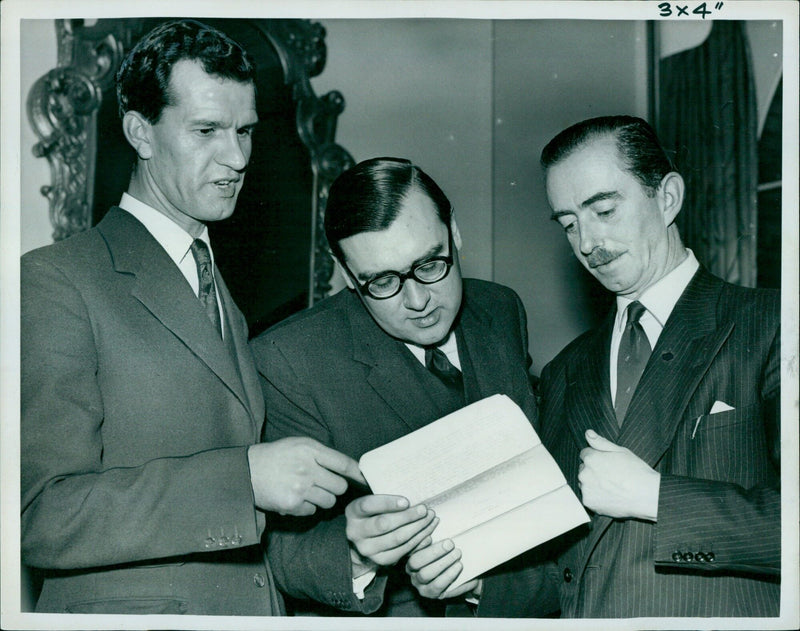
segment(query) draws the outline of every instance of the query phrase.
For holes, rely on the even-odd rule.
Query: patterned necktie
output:
[[[451,363],[444,352],[436,347],[429,347],[425,349],[425,366],[444,383],[449,388],[459,392],[463,394],[463,377],[461,371]]]
[[[618,422],[621,426],[633,394],[651,354],[651,347],[639,320],[646,309],[640,302],[636,301],[628,306],[627,322],[620,341],[617,365],[617,389],[615,401],[615,411]]]
[[[222,336],[221,320],[214,282],[211,258],[209,250],[205,242],[199,239],[195,239],[190,248],[196,262],[199,282],[199,286],[198,297],[203,305],[209,318],[214,325],[218,333]]]

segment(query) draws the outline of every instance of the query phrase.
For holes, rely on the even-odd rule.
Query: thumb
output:
[[[624,448],[599,435],[594,430],[590,429],[585,432],[586,439],[590,447],[600,451],[622,451]]]

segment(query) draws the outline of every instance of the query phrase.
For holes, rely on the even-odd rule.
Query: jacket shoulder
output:
[[[345,326],[349,321],[347,314],[348,302],[352,298],[346,288],[336,294],[323,300],[310,308],[294,314],[275,324],[252,340],[251,345],[256,352],[275,346],[302,346],[307,349],[315,345],[322,347],[330,344],[333,336]]]
[[[717,309],[720,316],[727,317],[744,317],[751,318],[755,317],[762,321],[780,321],[780,304],[781,296],[780,291],[776,289],[743,287],[722,281],[722,288],[720,294],[720,298]]]

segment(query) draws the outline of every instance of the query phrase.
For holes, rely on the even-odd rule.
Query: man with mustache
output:
[[[573,532],[558,558],[562,617],[708,616],[778,616],[780,589],[780,299],[778,291],[736,287],[710,274],[683,244],[675,221],[683,203],[684,181],[672,166],[650,125],[639,118],[613,115],[582,121],[560,133],[544,148],[541,157],[553,219],[561,225],[576,257],[601,284],[616,295],[616,306],[597,330],[589,331],[570,343],[544,370],[541,377],[540,436],[593,516],[590,528]]]
[[[493,394],[505,393],[535,422],[537,413],[529,379],[526,314],[516,293],[498,284],[461,277],[458,255],[463,242],[449,202],[441,188],[420,168],[404,159],[378,158],[361,162],[334,181],[325,210],[326,237],[348,288],[270,329],[251,343],[265,387],[268,418],[266,437],[310,436],[356,459],[372,449],[414,431],[463,406]],[[410,580],[404,570],[405,557],[415,548],[429,545],[437,517],[423,505],[410,506],[404,497],[359,493],[302,523],[296,519],[271,527],[268,551],[279,587],[293,598],[298,611],[340,616],[342,611],[385,616],[439,616],[443,615],[520,616],[529,614],[506,590],[515,575],[508,564],[480,580],[472,580],[442,600],[439,593],[420,594],[418,576]],[[443,554],[454,578],[459,574],[458,550]]]
[[[250,156],[252,131],[257,122],[254,66],[245,51],[223,33],[191,20],[164,23],[144,37],[123,61],[116,80],[124,134],[138,156],[127,192],[94,229],[24,255],[21,262],[21,518],[23,563],[41,569],[45,579],[35,610],[56,613],[278,615],[284,610],[261,546],[267,511],[303,516],[331,506],[348,485],[343,475],[362,480],[355,461],[308,438],[258,444],[264,421],[264,404],[244,321],[214,263],[206,224],[232,215]]]

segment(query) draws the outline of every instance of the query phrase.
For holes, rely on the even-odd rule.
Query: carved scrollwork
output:
[[[55,68],[35,83],[29,95],[27,105],[29,117],[40,140],[33,148],[35,157],[47,157],[51,168],[52,184],[42,187],[41,191],[49,200],[50,219],[54,228],[53,239],[58,240],[89,227],[91,203],[87,184],[91,176],[94,152],[94,139],[93,114],[99,105],[101,94],[97,85],[87,76],[71,68]]]
[[[83,26],[82,20],[58,20],[56,24],[58,40],[58,66],[36,81],[28,95],[27,104],[28,117],[39,140],[33,148],[34,156],[48,159],[51,171],[51,184],[41,188],[41,193],[48,198],[51,223],[54,228],[53,238],[58,241],[91,226],[92,190],[96,144],[96,113],[101,103],[103,90],[113,79],[113,74],[121,54],[122,46],[113,34]]]

